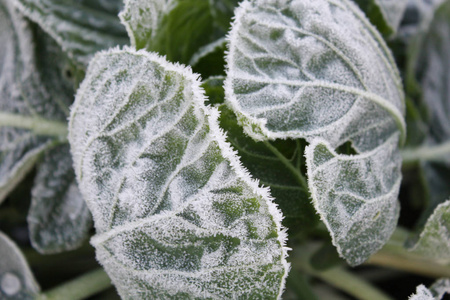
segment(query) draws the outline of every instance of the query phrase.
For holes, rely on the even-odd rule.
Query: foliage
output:
[[[110,286],[109,276],[122,299],[341,299],[338,290],[323,289],[314,277],[359,299],[390,299],[389,291],[382,291],[369,279],[359,278],[361,264],[383,265],[437,278],[450,276],[450,184],[450,0],[281,0],[124,0],[0,0],[0,153],[0,231],[0,287],[1,299],[78,299],[94,295]],[[93,256],[85,242],[89,240],[104,271],[94,271],[42,293],[26,261],[33,267],[33,255],[49,254],[80,258]],[[430,287],[408,287],[404,298],[419,300],[440,299],[449,291],[448,279],[440,279]],[[25,240],[16,234],[26,221]],[[46,291],[45,275],[35,275]]]

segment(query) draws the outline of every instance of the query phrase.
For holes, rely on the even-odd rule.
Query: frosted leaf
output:
[[[377,28],[380,32],[388,36],[395,34],[404,15],[405,10],[409,0],[356,0],[356,2],[366,14],[370,20]]]
[[[446,293],[450,295],[450,280],[448,279],[441,279],[437,281],[428,289],[423,285],[422,284],[416,287],[416,293],[412,295],[407,299],[411,300],[439,300],[443,299],[443,298]]]
[[[382,38],[354,4],[346,0],[282,1],[244,1],[236,12],[236,18],[229,36],[228,75],[225,84],[226,101],[238,116],[238,120],[247,134],[257,140],[293,139],[304,138],[312,144],[307,157],[308,173],[313,175],[320,164],[314,161],[314,157],[324,155],[316,152],[322,148],[333,160],[326,174],[318,173],[315,179],[309,178],[310,191],[323,189],[335,193],[349,193],[347,203],[333,202],[329,194],[316,192],[312,193],[313,203],[330,230],[333,241],[344,258],[352,265],[360,263],[377,250],[386,242],[395,227],[398,210],[397,197],[401,175],[400,170],[401,161],[396,143],[405,139],[404,98],[400,77],[392,56]],[[338,156],[332,150],[350,140],[358,155],[348,158]],[[387,214],[380,218],[355,220],[347,218],[348,214],[358,216],[374,213],[371,209],[375,206]],[[356,173],[368,175],[358,179],[359,186],[340,185],[339,180],[349,183]],[[349,251],[350,245],[355,251]],[[351,207],[350,212],[344,207]]]
[[[397,150],[398,138],[395,136],[370,152],[355,156],[337,155],[326,141],[316,140],[306,148],[306,159],[308,167],[308,182],[314,205],[331,233],[333,243],[337,248],[338,252],[352,265],[357,265],[365,261],[371,254],[380,249],[389,238],[395,228],[399,210],[397,195],[401,180],[400,170],[401,158]]]
[[[286,261],[285,234],[281,227],[281,214],[272,202],[267,190],[261,189],[240,164],[227,142],[217,123],[218,113],[216,109],[204,106],[204,95],[196,76],[187,68],[169,63],[157,55],[125,48],[112,50],[98,54],[91,62],[85,79],[77,93],[76,100],[71,112],[69,136],[76,174],[82,194],[92,212],[97,233],[92,242],[96,249],[97,257],[111,277],[121,296],[126,299],[200,298],[219,299],[242,298],[261,298],[274,299],[280,297],[289,266]]]
[[[427,185],[428,197],[427,206],[423,213],[419,222],[419,227],[423,226],[428,218],[433,212],[438,205],[446,201],[450,196],[450,187],[449,183],[450,169],[450,120],[450,95],[449,91],[450,83],[450,2],[447,1],[437,9],[433,19],[428,29],[419,40],[417,47],[420,48],[418,57],[414,64],[413,74],[409,75],[415,77],[420,84],[422,90],[423,102],[427,105],[430,118],[429,131],[423,147],[442,147],[448,149],[440,155],[436,157],[433,161],[422,161],[421,167],[425,181]]]
[[[419,254],[424,257],[427,257],[435,260],[443,264],[450,264],[450,200],[447,200],[436,207],[432,215],[428,219],[423,230],[422,231],[418,240],[409,250]]]
[[[4,234],[0,231],[0,298],[3,299],[28,300],[35,299],[35,296],[39,293],[40,289],[33,276],[26,261],[18,247]]]
[[[10,1],[0,0],[0,57],[0,203],[14,187],[15,187],[34,165],[41,154],[53,144],[54,139],[43,135],[38,137],[31,130],[10,127],[15,124],[9,124],[6,116],[13,114],[31,118],[42,118],[61,121],[67,118],[64,113],[73,96],[73,87],[61,79],[61,72],[65,65],[58,49],[37,29],[32,32],[30,25],[12,5]],[[39,40],[39,44],[35,45],[35,40]],[[52,59],[57,59],[58,63],[54,63]],[[39,56],[39,60],[34,59]]]
[[[42,29],[50,35],[72,59],[83,65],[87,64],[94,53],[102,49],[106,49],[118,45],[123,45],[127,43],[126,32],[117,16],[120,6],[121,0],[110,0],[110,4],[104,4],[105,1],[95,0],[90,2],[86,1],[66,0],[62,1],[52,0],[14,0],[14,4],[29,18],[40,25]]]
[[[88,236],[88,232],[91,226],[91,217],[88,209],[79,191],[76,183],[75,176],[72,166],[72,161],[68,145],[63,145],[49,151],[45,154],[43,161],[39,164],[37,173],[32,191],[32,201],[29,213],[27,218],[29,229],[31,242],[34,248],[43,253],[56,253],[71,250],[79,247],[85,241]]]
[[[404,23],[399,29],[399,36],[407,40],[407,41],[419,34],[427,31],[429,25],[437,8],[447,0],[408,0],[408,1],[404,17],[402,23]]]
[[[128,32],[132,45],[139,49],[145,49],[149,51],[154,51],[166,56],[168,60],[176,62],[189,63],[193,56],[199,49],[224,37],[228,29],[233,13],[233,8],[237,4],[237,0],[213,0],[209,1],[201,0],[156,0],[152,1],[142,0],[126,0],[124,9],[119,15]]]

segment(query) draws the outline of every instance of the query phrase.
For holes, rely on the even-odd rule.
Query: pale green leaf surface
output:
[[[35,52],[35,37],[40,33],[38,29],[34,30],[21,14],[15,10],[10,1],[0,0],[0,7],[0,58],[0,192],[0,203],[14,187],[15,187],[34,165],[42,153],[53,145],[53,139],[44,135],[38,137],[31,131],[20,127],[24,124],[15,124],[10,122],[8,116],[18,115],[28,120],[41,120],[42,118],[54,120],[65,120],[64,110],[70,102],[69,90],[61,79],[55,84],[55,78],[61,78],[61,73],[58,74],[59,64],[52,63],[52,68],[47,68],[49,62],[46,56],[58,57],[58,52],[51,43],[46,43],[43,35]],[[43,55],[38,61],[35,57]],[[57,95],[53,99],[51,95]]]
[[[89,231],[91,227],[91,218],[90,213],[77,187],[75,176],[72,166],[72,160],[68,145],[62,145],[45,153],[43,160],[39,165],[35,179],[35,183],[32,190],[32,200],[30,209],[27,218],[31,242],[34,248],[40,252],[45,254],[54,253],[76,249],[87,239]]]
[[[440,279],[435,282],[429,289],[422,285],[417,286],[416,291],[416,293],[412,295],[407,299],[412,300],[442,300],[445,294],[450,294],[450,279]]]
[[[120,7],[121,1],[117,0],[103,1],[98,0],[92,1],[68,0],[59,1],[57,0],[14,0],[14,4],[29,18],[40,25],[43,30],[49,34],[72,59],[84,66],[87,64],[94,53],[102,49],[106,49],[118,45],[123,45],[127,43],[126,32],[117,16]]]
[[[86,78],[78,92],[71,114],[69,139],[80,189],[93,215],[97,234],[92,240],[98,259],[108,272],[122,297],[126,299],[160,299],[164,298],[201,299],[261,298],[274,299],[280,298],[289,266],[286,261],[285,234],[281,227],[281,214],[273,203],[267,190],[261,189],[243,168],[225,138],[217,123],[218,113],[216,109],[204,106],[204,96],[197,78],[189,69],[169,63],[157,55],[126,48],[122,50],[116,49],[98,54],[90,64]]]
[[[34,299],[39,292],[40,289],[33,276],[25,259],[19,249],[4,233],[0,232],[0,298],[7,300],[29,300]]]
[[[433,259],[443,264],[450,264],[450,200],[447,200],[436,207],[432,215],[428,219],[423,229],[417,242],[409,250],[422,256]]]
[[[258,140],[291,139],[304,138],[311,143],[307,163],[311,177],[319,165],[314,159],[326,155],[337,156],[332,150],[350,140],[359,155],[343,160],[349,163],[342,163],[340,158],[332,159],[329,170],[314,179],[309,176],[309,190],[323,189],[333,193],[349,193],[348,197],[338,197],[334,203],[329,193],[311,193],[316,209],[328,226],[334,243],[341,255],[352,265],[361,263],[385,243],[395,227],[398,210],[397,196],[399,187],[401,159],[398,152],[398,137],[402,143],[405,137],[404,98],[400,77],[392,56],[382,38],[357,7],[348,0],[331,1],[315,0],[311,1],[244,1],[236,13],[236,18],[229,36],[228,75],[224,85],[228,105],[238,114],[238,120],[247,134]],[[366,174],[357,181],[361,184],[352,187],[345,184],[353,179],[352,173]],[[372,214],[375,219],[356,218],[366,214]],[[375,217],[378,212],[387,214],[381,218]],[[361,225],[361,230],[349,231]],[[378,207],[378,211],[372,211],[373,207]],[[349,253],[350,246],[354,251]]]
[[[391,36],[396,33],[404,14],[409,0],[355,0],[355,1],[365,13],[372,23],[376,26],[378,30],[386,36]]]

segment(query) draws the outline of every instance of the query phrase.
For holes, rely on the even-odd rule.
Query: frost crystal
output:
[[[280,298],[289,266],[286,261],[285,234],[281,227],[281,214],[272,202],[267,190],[261,189],[242,167],[217,124],[218,113],[216,109],[203,106],[205,99],[198,80],[189,69],[169,63],[156,55],[127,48],[111,50],[97,55],[90,64],[87,75],[78,92],[71,113],[69,138],[80,189],[93,214],[97,234],[92,240],[99,258],[124,299],[200,298],[226,299],[239,298],[258,298],[275,299]]]

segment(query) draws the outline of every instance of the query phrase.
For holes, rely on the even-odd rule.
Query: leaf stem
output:
[[[0,112],[0,127],[12,127],[19,128],[28,129],[35,133],[39,135],[44,135],[61,137],[65,139],[68,133],[67,124],[63,122],[50,120],[44,118],[32,116],[24,116],[22,115],[4,112]]]
[[[309,191],[307,182],[305,178],[302,174],[300,170],[295,167],[283,154],[279,152],[279,150],[267,141],[264,141],[264,143],[268,149],[272,151],[283,164],[293,173],[302,187],[305,191]]]
[[[359,278],[341,267],[334,268],[323,271],[318,271],[313,269],[306,260],[301,259],[297,259],[292,262],[293,267],[318,278],[360,300],[393,300],[390,297],[369,283]]]
[[[409,235],[409,233],[405,230],[400,228],[396,230],[391,238],[381,250],[375,254],[368,260],[367,264],[377,265],[400,270],[434,278],[450,277],[450,266],[442,265],[437,263],[430,259],[425,258],[417,254],[408,251],[404,246],[405,242]]]
[[[74,279],[46,292],[39,295],[35,300],[56,300],[60,299],[71,300],[81,300],[98,293],[111,287],[111,280],[102,268],[100,268],[85,274],[79,277]]]
[[[401,153],[403,160],[403,164],[406,165],[416,164],[420,161],[440,161],[444,160],[445,156],[450,156],[450,140],[442,144],[434,146],[422,146],[415,148],[402,150]]]

